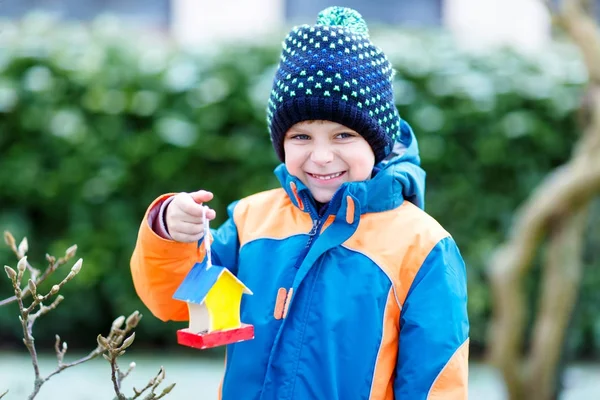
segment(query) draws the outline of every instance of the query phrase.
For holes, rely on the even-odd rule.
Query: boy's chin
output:
[[[321,203],[327,203],[331,200],[333,196],[333,192],[329,193],[329,191],[317,190],[313,190],[315,191],[311,191],[314,199],[318,202]]]

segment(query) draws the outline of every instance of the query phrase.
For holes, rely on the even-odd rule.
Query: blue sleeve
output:
[[[465,265],[455,242],[450,236],[437,243],[425,260],[414,279],[403,306],[400,318],[400,331],[397,373],[394,384],[395,398],[400,399],[422,400],[429,399],[466,399],[468,388],[468,348],[469,326],[467,311],[467,285]]]

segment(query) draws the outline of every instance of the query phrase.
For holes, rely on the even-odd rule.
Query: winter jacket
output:
[[[403,133],[410,137],[410,146],[390,160],[383,161],[371,180],[343,184],[328,205],[319,211],[307,188],[282,165],[275,170],[282,187],[252,195],[228,206],[229,219],[218,229],[211,231],[213,263],[229,268],[254,294],[242,296],[241,321],[255,326],[255,339],[227,346],[225,374],[220,395],[224,400],[341,400],[364,399],[376,400],[467,399],[469,327],[466,304],[467,299],[465,266],[454,239],[431,217],[423,211],[424,173],[420,167],[416,140],[407,124],[402,124]],[[172,295],[194,263],[204,258],[204,246],[164,240],[152,231],[146,214],[130,264],[137,293],[154,315],[163,320],[187,320],[187,304],[172,299]],[[167,196],[157,198],[148,210],[155,210]]]

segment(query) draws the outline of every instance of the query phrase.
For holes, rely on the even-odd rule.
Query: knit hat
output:
[[[267,108],[267,121],[273,145],[280,160],[284,162],[283,140],[288,129],[296,123],[307,120],[327,120],[345,125],[363,136],[374,152],[376,163],[384,159],[390,152],[400,132],[400,117],[395,106],[392,84],[393,70],[383,51],[371,43],[366,23],[357,11],[342,7],[329,7],[320,12],[315,26],[303,25],[295,27],[285,38],[279,64]]]

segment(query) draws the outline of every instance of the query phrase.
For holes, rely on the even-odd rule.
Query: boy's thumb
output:
[[[203,190],[193,192],[189,193],[189,194],[196,203],[201,203],[210,201],[213,197],[213,193]]]

